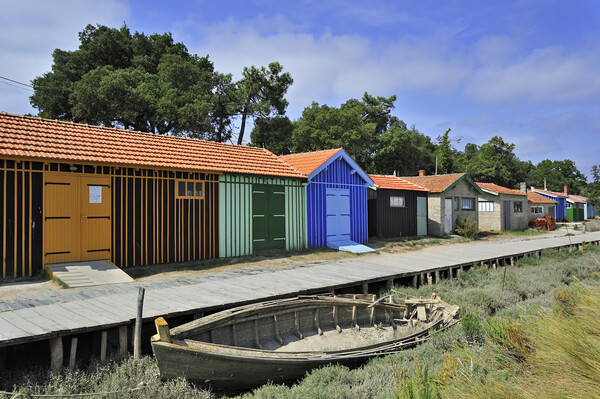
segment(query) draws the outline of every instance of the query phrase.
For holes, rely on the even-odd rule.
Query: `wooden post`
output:
[[[579,244],[579,251],[582,252],[583,252],[584,248],[584,244],[582,243],[583,244]]]
[[[422,286],[426,284],[425,275],[425,273],[421,272],[420,275],[420,284],[418,285]]]
[[[418,287],[418,275],[415,274],[413,277],[413,287],[416,288]]]
[[[510,259],[510,264],[511,266],[515,266],[515,261],[514,257],[511,256]]]
[[[427,283],[428,285],[432,285],[433,283],[433,277],[431,273],[429,271],[427,274]]]
[[[389,292],[393,286],[393,284],[394,280],[392,279],[388,279],[386,282],[386,287]]]
[[[134,359],[139,359],[141,355],[141,346],[142,324],[143,303],[145,290],[143,287],[140,287],[138,293],[137,306],[137,310],[135,326],[134,351]]]
[[[448,269],[448,274],[450,279],[452,280],[454,276],[452,275],[454,274],[453,269],[454,268],[450,267]]]
[[[440,281],[440,272],[439,270],[435,270],[435,282],[437,285]]]
[[[159,336],[159,340],[164,342],[171,343],[172,343],[172,339],[171,339],[169,326],[165,319],[162,317],[158,317],[160,318],[155,319],[155,325],[157,332]]]
[[[369,288],[368,283],[363,283],[362,286],[362,290],[363,294],[368,294],[369,292]]]
[[[106,330],[101,332],[101,344],[100,355],[100,359],[101,363],[106,361],[107,343],[107,332]]]
[[[128,336],[127,338],[128,332],[128,327],[129,326],[125,325],[119,327],[119,354],[124,357],[127,354],[128,350]]]
[[[69,361],[69,368],[74,371],[76,364],[76,357],[78,338],[76,337],[72,337],[71,340],[70,356]]]
[[[51,370],[53,373],[57,373],[61,370],[63,363],[63,348],[62,337],[58,337],[49,340],[50,348],[50,352]]]

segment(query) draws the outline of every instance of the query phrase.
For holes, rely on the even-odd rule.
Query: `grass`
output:
[[[588,245],[583,252],[545,251],[541,258],[522,258],[514,266],[497,270],[481,268],[466,270],[456,278],[416,289],[411,287],[395,287],[393,291],[428,297],[434,291],[447,302],[461,306],[462,325],[434,335],[430,340],[415,348],[371,361],[361,367],[354,369],[333,365],[309,372],[303,380],[291,386],[269,384],[238,396],[246,399],[269,398],[507,398],[600,397],[600,318],[600,248]],[[39,370],[11,375],[2,375],[0,388],[39,394],[78,393],[139,389],[118,394],[114,397],[149,398],[213,397],[212,393],[193,386],[182,379],[166,382],[159,381],[157,367],[152,358],[146,357],[137,361],[127,359],[102,365],[92,364],[87,369],[73,372],[67,371],[55,376]]]

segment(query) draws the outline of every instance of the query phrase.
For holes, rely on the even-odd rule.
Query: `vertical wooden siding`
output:
[[[113,211],[113,248],[112,261],[121,268],[139,265],[199,260],[218,257],[219,222],[218,217],[219,195],[218,174],[210,174],[167,171],[146,169],[114,168],[112,177],[113,187],[112,207]],[[204,194],[202,198],[177,198],[176,192],[178,179],[203,182]]]
[[[285,186],[285,202],[286,250],[306,248],[306,196],[305,187],[302,180],[248,175],[225,174],[220,177],[220,223],[221,227],[220,234],[220,257],[230,257],[248,255],[253,253],[252,236],[252,184],[269,184]]]
[[[369,220],[370,228],[369,234],[373,236],[380,236],[385,238],[400,237],[409,237],[417,235],[417,197],[423,197],[427,198],[427,194],[422,192],[405,190],[377,189],[374,196],[372,193],[369,197],[370,208],[369,206]],[[390,196],[399,196],[405,198],[405,207],[390,207]]]
[[[43,269],[43,174],[47,172],[71,173],[90,176],[95,175],[110,176],[112,189],[111,208],[111,261],[121,267],[212,258],[219,256],[219,221],[218,217],[219,191],[218,174],[211,174],[91,165],[73,165],[78,170],[71,172],[69,164],[35,162],[0,159],[0,199],[2,203],[0,226],[0,265],[2,278],[10,278],[35,275]],[[203,182],[204,196],[198,199],[176,198],[175,184],[178,179],[186,179]]]
[[[368,241],[367,187],[364,180],[356,173],[352,173],[352,168],[341,158],[333,162],[324,170],[310,180],[307,189],[307,205],[308,211],[307,215],[308,245],[312,247],[321,247],[326,246],[326,188],[346,188],[350,190],[351,234],[351,240],[361,243]]]
[[[1,274],[2,278],[14,278],[26,276],[33,276],[42,270],[42,212],[42,192],[43,188],[42,169],[42,163],[37,162],[6,160],[0,160],[0,198],[2,202],[0,229],[0,244]]]

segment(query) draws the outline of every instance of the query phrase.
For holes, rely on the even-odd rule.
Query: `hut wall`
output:
[[[384,238],[417,236],[417,197],[423,197],[427,198],[427,194],[423,192],[404,190],[376,189],[376,198],[369,200],[370,204],[369,209],[369,235],[374,236],[380,236]],[[390,207],[390,196],[405,197],[405,207]],[[373,201],[375,202],[372,206]]]
[[[43,164],[39,162],[8,160],[1,159],[0,164],[0,197],[2,204],[0,230],[0,258],[2,262],[1,269],[2,278],[14,278],[37,275],[42,269],[43,222],[42,215]]]
[[[299,179],[292,179],[246,175],[230,174],[223,174],[220,179],[220,257],[230,257],[248,255],[253,253],[253,226],[252,221],[253,217],[252,186],[256,184],[267,184],[284,186],[285,192],[285,234],[286,240],[285,249],[290,250],[306,248],[306,198],[305,183]]]
[[[361,243],[368,241],[367,185],[358,173],[352,173],[353,170],[343,158],[338,158],[322,171],[310,179],[307,189],[308,226],[308,246],[313,247],[323,247],[327,245],[326,217],[326,188],[332,188],[349,189],[350,196],[351,232],[351,240]]]
[[[2,262],[2,278],[11,278],[34,275],[40,272],[46,262],[44,232],[47,226],[44,220],[44,181],[60,174],[72,176],[104,176],[110,178],[111,212],[110,239],[111,245],[109,258],[116,265],[123,268],[138,265],[186,261],[218,257],[219,245],[219,222],[218,218],[219,194],[218,174],[209,174],[147,169],[123,168],[110,166],[32,162],[24,160],[1,159],[0,164],[0,198],[2,202],[2,216],[0,234],[0,258]],[[179,196],[176,190],[179,181],[202,183],[202,196],[193,197]]]

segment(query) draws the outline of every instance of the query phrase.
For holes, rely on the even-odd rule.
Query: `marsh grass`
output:
[[[239,396],[244,398],[507,398],[600,397],[600,310],[600,248],[587,246],[583,252],[545,251],[541,258],[522,258],[512,267],[497,269],[475,268],[462,272],[458,278],[419,288],[395,287],[392,292],[399,297],[405,294],[429,297],[434,290],[444,301],[461,306],[462,325],[437,334],[420,346],[382,358],[377,358],[356,369],[333,365],[308,372],[303,380],[291,386],[269,384]],[[54,377],[41,369],[15,375],[2,375],[2,389],[46,394],[127,391],[107,397],[132,398],[212,398],[212,393],[194,386],[182,379],[165,382],[160,381],[156,364],[151,357],[138,360],[127,359],[102,365],[91,365],[85,370],[62,373]]]

